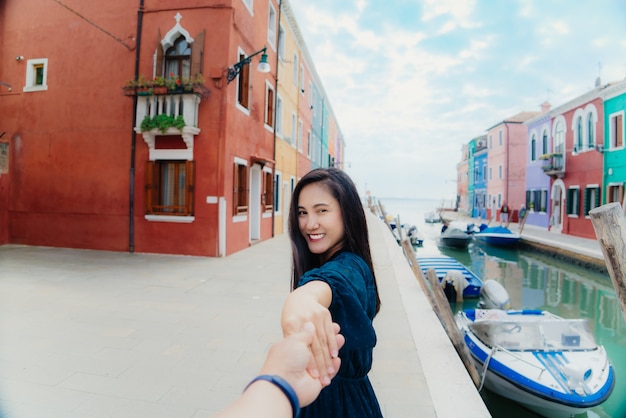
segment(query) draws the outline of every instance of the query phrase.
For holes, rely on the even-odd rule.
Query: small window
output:
[[[277,94],[276,107],[276,125],[275,127],[277,135],[282,136],[283,132],[282,128],[283,124],[283,107],[282,98],[278,95]]]
[[[307,156],[310,160],[312,154],[311,153],[311,138],[312,140],[311,132],[309,129],[307,132]]]
[[[183,36],[180,36],[175,42],[173,46],[168,49],[165,53],[165,73],[162,75],[167,78],[169,77],[181,79],[189,79],[191,74],[191,48],[189,44]]]
[[[600,206],[600,191],[599,187],[595,186],[586,187],[584,193],[584,216],[589,216],[589,212],[596,207]]]
[[[574,152],[580,151],[582,149],[583,145],[583,128],[582,117],[579,116],[577,119],[576,126],[576,137],[575,141]]]
[[[249,202],[248,173],[248,166],[239,162],[235,162],[234,169],[234,184],[233,189],[234,193],[233,200],[233,216],[244,215],[248,213]]]
[[[277,51],[279,59],[284,62],[285,58],[285,32],[283,26],[281,25],[283,24],[279,25],[278,42],[278,49]]]
[[[265,121],[265,125],[270,127],[274,127],[274,112],[275,100],[274,91],[271,85],[268,82],[266,85],[266,100]]]
[[[595,145],[595,131],[593,113],[589,113],[587,120],[588,138],[588,148],[593,148]]]
[[[280,173],[276,173],[275,175],[274,182],[274,207],[276,212],[280,212],[281,205],[280,202],[280,191],[282,182]]]
[[[305,83],[304,70],[304,66],[302,65],[300,65],[300,79],[299,84],[301,95],[304,95],[305,91]]]
[[[294,85],[297,86],[299,85],[299,66],[298,61],[299,63],[299,58],[297,53],[294,53],[293,61],[292,74],[292,80]]]
[[[297,140],[297,147],[298,151],[302,152],[303,138],[303,124],[302,120],[299,119],[298,121]]]
[[[616,202],[618,203],[622,203],[624,195],[624,185],[622,184],[612,184],[614,185],[609,185],[607,189],[607,203],[612,203]]]
[[[295,112],[292,112],[291,121],[291,131],[290,144],[294,147],[298,146],[297,145],[298,140],[297,135],[297,116]]]
[[[268,25],[268,41],[270,45],[274,48],[276,47],[276,30],[277,22],[276,11],[273,5],[270,0],[269,8]]]
[[[41,59],[32,59],[27,61],[26,66],[27,70],[26,77],[26,81],[23,90],[24,92],[43,91],[48,89],[47,82],[48,59],[43,58]]]
[[[263,188],[261,200],[262,208],[264,212],[270,212],[273,210],[274,192],[274,184],[273,175],[271,171],[263,171]]]
[[[242,107],[249,110],[249,89],[250,65],[243,65],[240,71],[238,76],[237,93],[237,103]],[[246,55],[243,53],[239,53],[239,61],[240,61],[246,58]]]
[[[161,160],[155,161],[148,161],[146,168],[146,182],[145,186],[146,194],[145,198],[146,204],[146,213],[154,215],[187,216],[193,216],[194,188],[194,161]]]
[[[622,148],[624,144],[624,132],[623,117],[623,113],[621,114],[610,115],[610,133],[611,149]]]
[[[533,133],[530,145],[530,156],[531,154],[530,160],[532,161],[536,161],[536,144],[537,146],[536,135],[534,134]]]
[[[548,136],[547,131],[545,131],[543,132],[542,141],[542,154],[544,154],[544,155],[548,153]]]
[[[567,190],[567,214],[573,216],[579,216],[580,196],[580,189],[576,188],[571,188]]]

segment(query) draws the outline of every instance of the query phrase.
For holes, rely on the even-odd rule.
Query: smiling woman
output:
[[[370,250],[368,232],[365,215],[356,187],[347,174],[335,168],[313,170],[303,177],[294,190],[289,217],[289,229],[293,253],[292,293],[288,296],[283,308],[282,319],[283,333],[287,336],[298,331],[306,321],[314,323],[317,333],[311,346],[315,361],[308,371],[326,386],[316,401],[302,410],[301,417],[352,416],[377,418],[382,417],[378,401],[368,377],[372,364],[372,352],[377,340],[372,321],[380,309],[380,303]],[[332,322],[338,323],[347,341],[339,351],[333,335]],[[332,382],[328,377],[336,371],[331,364],[338,355],[341,359],[341,366]]]

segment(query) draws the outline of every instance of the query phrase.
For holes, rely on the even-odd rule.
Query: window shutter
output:
[[[164,75],[163,66],[163,54],[164,56],[163,48],[161,44],[162,36],[160,30],[161,29],[158,29],[157,40],[156,52],[155,73],[156,76],[162,76]]]
[[[155,161],[147,161],[145,169],[145,208],[146,214],[153,214],[153,198],[157,195],[155,191],[156,183],[154,178],[155,166]]]
[[[191,60],[191,76],[194,77],[198,75],[203,73],[204,48],[205,30],[203,30],[198,34],[197,34],[192,45]]]
[[[590,189],[586,188],[585,187],[584,194],[584,202],[583,215],[585,216],[587,215],[589,211],[590,201]]]
[[[194,188],[195,180],[195,161],[186,161],[186,178],[185,176],[186,184],[186,188],[185,192],[186,194],[185,198],[186,214],[189,215],[194,215],[194,202],[195,186]]]
[[[526,193],[525,205],[527,209],[530,209],[531,197],[530,198],[531,191],[529,190],[527,190]]]

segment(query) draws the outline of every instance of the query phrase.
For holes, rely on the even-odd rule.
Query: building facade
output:
[[[121,1],[89,3],[8,0],[1,4],[3,48],[0,58],[0,106],[3,113],[0,142],[0,243],[208,256],[226,256],[284,231],[291,193],[298,179],[313,166],[324,166],[322,151],[330,162],[329,147],[322,148],[323,122],[339,127],[331,110],[315,115],[313,107],[301,105],[307,100],[304,85],[316,86],[314,100],[331,109],[287,1],[268,0],[178,1],[174,6],[160,0]],[[319,153],[313,152],[307,133],[318,132]]]

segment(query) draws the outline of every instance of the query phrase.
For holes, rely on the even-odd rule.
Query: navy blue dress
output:
[[[322,266],[309,271],[302,276],[298,286],[317,280],[323,281],[329,285],[332,291],[332,301],[329,309],[334,322],[339,324],[346,341],[339,353],[341,360],[340,370],[329,386],[323,389],[317,399],[310,405],[302,409],[300,418],[328,418],[335,417],[382,418],[381,410],[372,386],[367,375],[371,368],[373,349],[376,344],[376,336],[372,322],[376,312],[376,294],[373,275],[369,267],[361,257],[349,252],[339,252]]]

